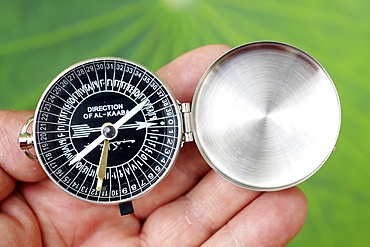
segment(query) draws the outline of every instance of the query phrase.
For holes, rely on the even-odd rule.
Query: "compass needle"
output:
[[[106,175],[107,162],[108,158],[109,142],[109,140],[108,139],[104,139],[102,150],[99,163],[97,170],[97,176],[98,180],[96,188],[97,191],[101,191],[102,189],[103,180]]]
[[[72,132],[72,138],[85,138],[89,137],[90,134],[94,132],[99,132],[100,130],[100,128],[99,127],[95,128],[91,128],[88,124],[85,124],[81,125],[77,125],[71,126]],[[157,123],[153,123],[138,121],[136,121],[135,124],[124,124],[119,127],[119,129],[127,129],[134,128],[137,130],[138,130],[150,127],[156,125],[157,125]]]

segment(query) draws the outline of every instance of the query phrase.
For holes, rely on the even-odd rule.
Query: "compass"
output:
[[[322,66],[313,58],[303,51],[290,45],[276,42],[255,42],[234,48],[215,61],[204,74],[197,87],[192,104],[178,102],[167,85],[144,67],[128,60],[111,57],[96,58],[80,62],[61,72],[48,86],[41,97],[33,117],[26,122],[19,137],[20,146],[30,158],[37,158],[50,179],[65,191],[73,196],[86,201],[103,204],[119,204],[122,215],[133,211],[131,201],[145,194],[153,188],[169,173],[184,142],[195,141],[201,153],[209,165],[223,177],[235,184],[248,189],[270,191],[292,187],[312,176],[324,163],[334,149],[340,127],[340,103],[334,84]],[[28,134],[27,129],[33,121],[33,132]],[[29,151],[34,146],[35,155]]]
[[[182,140],[182,129],[179,108],[168,87],[149,71],[134,63],[117,58],[98,58],[81,62],[66,69],[53,80],[45,91],[40,100],[33,119],[33,139],[36,155],[45,171],[48,175],[57,185],[70,194],[86,201],[108,204],[129,201],[140,196],[155,186],[168,172],[173,164]]]

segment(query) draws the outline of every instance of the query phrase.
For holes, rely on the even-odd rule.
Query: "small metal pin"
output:
[[[28,151],[34,147],[33,133],[28,133],[27,130],[30,125],[33,121],[34,120],[32,116],[31,118],[28,119],[24,124],[19,135],[19,139],[18,139],[21,150],[25,150],[24,151],[27,157],[33,160],[37,159],[37,156]]]

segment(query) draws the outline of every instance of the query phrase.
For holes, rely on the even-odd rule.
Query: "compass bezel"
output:
[[[33,134],[35,152],[41,165],[51,180],[69,194],[79,199],[94,203],[103,204],[117,204],[134,200],[142,196],[151,190],[166,177],[173,166],[178,156],[182,141],[182,119],[178,103],[173,93],[168,85],[143,66],[135,62],[125,59],[114,57],[97,57],[99,58],[88,59],[77,63],[70,66],[61,72],[52,80],[44,91],[37,105],[36,110],[34,115]],[[47,98],[57,83],[60,82],[61,78],[66,77],[70,73],[83,66],[89,64],[95,64],[101,62],[104,64],[112,61],[116,64],[117,63],[124,64],[125,66],[137,69],[145,73],[136,85],[138,88],[140,83],[144,83],[144,80],[151,80],[146,84],[154,83],[153,87],[157,87],[157,89],[153,89],[153,93],[149,98],[155,96],[154,93],[165,94],[159,97],[158,101],[166,99],[167,108],[172,115],[168,118],[174,120],[170,122],[174,125],[168,127],[174,129],[173,137],[169,138],[174,142],[171,145],[171,151],[169,151],[166,162],[163,169],[155,175],[157,177],[153,183],[145,187],[141,192],[135,193],[130,193],[134,195],[120,199],[119,199],[109,200],[93,200],[94,197],[88,195],[84,199],[78,192],[74,193],[62,184],[61,179],[56,178],[50,171],[48,167],[50,165],[43,156],[44,152],[40,147],[38,133],[43,132],[40,129],[40,121],[41,123],[40,113],[43,112],[42,108],[47,100]],[[113,84],[112,83],[112,90],[109,90],[104,91],[99,91],[96,93],[113,92]],[[68,124],[69,132],[71,131],[71,118]],[[164,157],[164,154],[158,154],[158,157]],[[144,79],[144,75],[148,75],[148,78]],[[90,185],[92,186],[96,183],[94,178],[94,182]],[[134,72],[131,72],[133,80]],[[148,85],[146,89],[142,93],[146,90],[150,89]],[[105,83],[107,83],[107,78],[105,78]],[[163,122],[169,123],[165,119]],[[164,148],[162,145],[163,150],[169,150]],[[107,70],[105,66],[103,70]],[[156,151],[154,147],[152,151]],[[122,75],[122,81],[124,76]],[[138,154],[142,151],[141,149]]]

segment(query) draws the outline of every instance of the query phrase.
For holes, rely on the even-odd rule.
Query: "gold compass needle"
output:
[[[101,155],[99,163],[97,170],[97,176],[98,180],[96,188],[97,191],[101,191],[103,182],[103,180],[106,174],[107,162],[108,157],[109,141],[108,139],[104,139]]]

